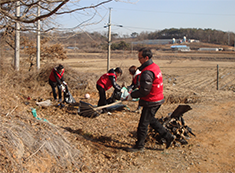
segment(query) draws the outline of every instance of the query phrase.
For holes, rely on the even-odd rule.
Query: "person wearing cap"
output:
[[[139,105],[143,107],[137,130],[137,140],[135,144],[132,148],[125,149],[129,152],[135,152],[144,150],[145,143],[145,139],[147,135],[149,125],[165,140],[166,148],[169,148],[175,137],[154,117],[156,113],[164,102],[163,87],[163,79],[161,71],[158,65],[153,62],[152,57],[152,51],[148,48],[141,48],[138,53],[138,58],[141,65],[139,68],[141,72],[139,89],[134,91],[128,96],[126,100],[131,100],[134,98],[140,98]]]
[[[110,103],[109,100],[106,99],[106,91],[113,87],[116,91],[121,92],[122,88],[116,83],[117,78],[122,75],[122,71],[120,67],[118,67],[114,69],[111,69],[106,73],[101,76],[98,80],[96,86],[96,87],[99,92],[99,97],[98,106],[102,106]],[[103,112],[107,112],[107,110],[105,109],[103,109]]]
[[[67,85],[65,81],[64,82],[64,78],[63,76],[65,71],[63,65],[59,64],[58,66],[53,68],[50,74],[49,79],[49,83],[52,89],[54,100],[57,101],[57,97],[56,88],[55,90],[56,86],[58,88],[59,102],[63,101],[62,100],[62,96],[61,92],[62,88],[62,82],[65,85]]]

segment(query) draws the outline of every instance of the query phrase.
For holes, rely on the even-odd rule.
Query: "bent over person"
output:
[[[112,87],[114,87],[115,90],[119,92],[121,91],[121,87],[116,83],[117,77],[121,76],[122,72],[121,68],[119,67],[118,67],[114,69],[111,69],[106,73],[101,76],[97,82],[97,83],[96,87],[99,92],[99,97],[98,106],[102,106],[108,104],[109,104],[109,100],[106,99],[106,91]],[[106,109],[103,109],[103,112],[107,112]]]
[[[164,102],[163,87],[163,80],[161,71],[158,65],[153,62],[151,58],[152,58],[152,53],[150,49],[146,48],[139,49],[138,58],[141,65],[139,68],[141,72],[139,89],[134,91],[128,96],[127,100],[132,100],[132,98],[140,98],[139,105],[143,107],[142,111],[137,130],[137,140],[135,145],[131,148],[127,148],[127,151],[130,152],[143,151],[145,144],[145,139],[147,135],[148,125],[150,125],[157,132],[166,140],[166,148],[168,148],[171,144],[175,137],[165,128],[163,126],[155,117],[155,115],[158,110]]]
[[[55,90],[56,86],[58,88],[59,102],[63,101],[62,100],[62,96],[61,92],[62,88],[62,84],[63,82],[66,86],[66,83],[65,83],[63,75],[64,75],[64,70],[65,72],[63,65],[59,64],[57,67],[53,68],[50,74],[49,79],[49,83],[52,89],[54,100],[57,101],[57,97],[56,88]]]
[[[131,85],[127,87],[128,91],[131,92],[136,89],[139,88],[140,84],[140,78],[141,72],[136,66],[132,65],[129,69],[129,72],[132,76],[132,81]],[[139,114],[141,106],[138,105],[137,109],[133,112],[138,112]]]
[[[129,72],[132,76],[132,81],[131,85],[126,88],[129,90],[134,90],[138,88],[139,88],[140,82],[140,78],[141,72],[137,67],[133,65],[134,66],[132,66],[129,68]]]

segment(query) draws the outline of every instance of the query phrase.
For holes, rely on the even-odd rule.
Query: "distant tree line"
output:
[[[173,38],[178,39],[182,39],[185,35],[187,39],[194,39],[199,40],[202,42],[208,43],[219,44],[225,45],[234,46],[235,34],[235,33],[231,32],[226,32],[217,30],[209,29],[202,29],[190,28],[182,29],[184,28],[179,29],[173,28],[169,28],[171,29],[165,29],[160,31],[150,32],[143,32],[139,34],[136,34],[136,32],[132,33],[132,37],[134,35],[138,40],[149,39],[171,39]]]
[[[173,39],[171,38],[179,39],[183,39],[184,35],[188,39],[193,39],[198,40],[201,42],[208,43],[225,45],[234,46],[235,33],[209,29],[199,29],[191,28],[183,29],[169,28],[171,29],[166,29],[158,31],[152,32],[144,32],[138,33],[134,32],[128,37],[120,37],[117,33],[112,33],[112,41],[111,50],[129,50],[131,46],[131,42],[146,40],[159,39]],[[64,47],[77,47],[80,49],[85,49],[94,48],[102,50],[107,50],[108,42],[107,44],[108,37],[106,32],[101,33],[97,32],[90,33],[88,32],[53,32],[41,34],[42,37],[51,37],[51,44],[55,44],[59,42],[59,43],[64,45]],[[32,39],[35,37],[35,33],[27,33],[29,34],[24,33],[23,36],[28,37]],[[0,33],[0,37],[3,36],[3,33]],[[14,42],[11,43],[14,45]],[[14,31],[12,34],[14,35]]]
[[[218,30],[210,29],[204,29],[188,28],[184,29],[182,28],[178,29],[174,28],[169,28],[171,29],[166,29],[158,31],[152,32],[143,32],[139,33],[139,34],[135,32],[131,33],[129,37],[121,37],[117,34],[116,33],[112,33],[112,50],[118,49],[121,50],[129,49],[130,45],[131,42],[136,41],[148,40],[157,39],[173,39],[171,38],[179,39],[183,39],[184,35],[188,39],[193,39],[198,40],[201,42],[208,43],[225,45],[234,46],[235,34],[235,33],[231,32],[226,32]],[[70,43],[74,43],[77,39],[77,43],[89,44],[94,46],[95,45],[101,45],[102,43],[102,48],[106,49],[106,46],[104,46],[107,42],[108,38],[107,33],[100,33],[96,32],[92,33],[86,33],[80,33],[79,34],[69,33],[60,34],[61,37],[62,35],[66,38],[70,38],[69,41]],[[70,35],[69,37],[67,36]]]

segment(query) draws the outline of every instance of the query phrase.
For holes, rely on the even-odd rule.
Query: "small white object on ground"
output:
[[[90,96],[87,92],[85,95],[86,100],[87,99],[91,98],[90,97]]]
[[[43,107],[47,107],[52,105],[51,101],[49,100],[44,100],[46,101],[36,102],[36,104]]]

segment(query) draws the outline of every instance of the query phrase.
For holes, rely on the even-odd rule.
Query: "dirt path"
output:
[[[234,127],[235,119],[235,100],[220,102],[210,105],[207,104],[205,107],[200,107],[200,109],[197,109],[197,115],[193,116],[193,122],[192,126],[197,127],[197,138],[195,138],[190,142],[197,143],[201,147],[195,148],[195,152],[203,157],[200,165],[195,165],[196,170],[204,172],[205,170],[209,172],[234,172],[235,170],[235,144],[234,146],[235,141],[234,137],[235,133],[235,125]]]
[[[193,109],[184,115],[185,122],[190,126],[197,137],[191,136],[188,140],[189,144],[178,147],[171,147],[167,150],[163,147],[150,142],[146,142],[146,150],[142,153],[129,153],[123,150],[126,147],[133,145],[136,139],[135,135],[140,115],[129,111],[118,111],[112,112],[112,115],[103,114],[94,119],[86,118],[80,116],[66,115],[66,119],[62,118],[63,126],[73,129],[73,132],[67,136],[71,142],[85,153],[87,167],[83,167],[85,172],[129,172],[133,173],[140,172],[142,173],[147,172],[153,173],[158,172],[235,172],[235,150],[234,141],[235,129],[234,125],[235,121],[235,101],[231,99],[211,103],[207,102],[196,104],[189,104]],[[178,104],[164,104],[159,111],[157,115],[159,117],[165,115],[176,108]],[[132,111],[138,106],[133,103],[127,103]]]

